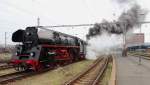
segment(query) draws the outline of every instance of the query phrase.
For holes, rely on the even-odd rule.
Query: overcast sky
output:
[[[127,10],[128,6],[123,6],[123,4],[120,5],[113,1],[116,1],[114,0],[0,0],[0,44],[4,44],[4,32],[7,32],[7,38],[8,43],[11,43],[11,33],[17,30],[18,29],[25,29],[25,27],[29,26],[33,26],[37,25],[37,17],[40,17],[40,25],[54,25],[73,24],[87,24],[91,23],[100,22],[104,19],[111,21],[112,21],[118,18],[118,17],[123,11]],[[76,28],[56,28],[56,30],[70,34],[78,36],[83,39],[85,39],[85,35],[88,31],[88,27],[80,27]],[[149,27],[150,29],[150,24],[147,24],[142,26],[142,30],[145,34],[145,40],[146,42],[150,42],[150,32]],[[137,2],[142,6],[140,7],[144,8],[150,11],[149,0],[137,0]],[[150,14],[148,14],[146,18],[146,21],[150,21]],[[139,30],[134,31],[139,33]]]

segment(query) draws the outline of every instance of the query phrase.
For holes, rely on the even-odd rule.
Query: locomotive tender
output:
[[[37,70],[47,67],[53,67],[56,65],[73,62],[79,60],[85,59],[86,51],[86,45],[87,43],[79,38],[66,34],[52,30],[45,29],[45,28],[41,26],[42,27],[37,26],[39,27],[28,27],[24,30],[20,29],[13,33],[12,37],[12,41],[14,42],[18,42],[21,44],[17,44],[13,53],[12,59],[11,61],[15,68],[15,69],[19,71],[31,69],[36,71]]]

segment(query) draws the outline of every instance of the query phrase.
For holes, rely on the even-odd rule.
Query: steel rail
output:
[[[77,84],[78,85],[83,84],[87,84],[88,82],[88,85],[96,85],[102,76],[108,64],[108,60],[109,62],[108,58],[102,58],[97,60],[96,61],[96,62],[86,70],[79,75],[69,81],[64,84],[65,85],[73,85]],[[89,81],[90,76],[91,78]],[[93,74],[92,75],[92,76],[89,75]],[[95,73],[92,73],[93,72]],[[86,79],[87,78],[89,79]]]
[[[97,77],[94,81],[92,85],[97,85],[102,77],[107,67],[109,62],[109,58],[107,58],[104,64],[99,73]]]
[[[28,77],[36,75],[41,74],[46,72],[57,68],[57,67],[53,68],[49,68],[41,70],[36,72],[32,71],[27,71],[19,72],[11,73],[3,75],[0,76],[0,85],[2,84],[6,84],[10,82],[14,82],[13,81],[22,79]],[[68,64],[64,65],[61,66],[63,66],[70,65]],[[69,63],[72,64],[76,62],[71,62],[73,63]]]
[[[20,79],[32,76],[46,72],[52,69],[50,68],[46,69],[36,72],[32,71],[25,71],[12,73],[4,75],[1,75],[0,78],[0,84],[6,84],[10,82],[12,82],[16,80],[20,80]]]
[[[5,70],[6,69],[13,68],[13,66],[11,65],[6,65],[8,64],[4,65],[0,65],[0,70]]]

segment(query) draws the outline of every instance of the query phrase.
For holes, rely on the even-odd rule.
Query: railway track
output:
[[[13,81],[22,77],[27,73],[24,72],[14,72],[16,73],[12,73],[0,76],[0,84],[5,84],[9,82]]]
[[[129,55],[137,57],[142,56],[141,58],[148,60],[150,60],[150,55],[145,53],[146,54],[142,54],[130,53]]]
[[[93,65],[84,72],[83,72],[79,75],[77,76],[73,79],[64,84],[65,85],[97,85],[100,81],[100,79],[102,79],[103,74],[105,71],[105,70],[107,67],[109,60],[109,58],[104,57],[102,58],[97,59]]]
[[[47,69],[45,69],[37,72],[29,71],[25,71],[12,73],[0,76],[0,85],[2,84],[6,84],[10,82],[12,82],[16,80],[24,79],[24,78],[32,76],[46,72],[52,69],[49,68]]]
[[[9,69],[9,68],[13,68],[13,66],[12,65],[4,64],[2,65],[0,65],[0,70]]]
[[[56,68],[49,68],[36,72],[30,71],[26,72],[28,71],[21,72],[9,73],[10,74],[1,75],[0,78],[0,85],[2,84],[6,84],[10,82],[12,82],[16,80],[25,79],[23,78],[28,77],[36,75],[41,74],[50,70],[52,70],[57,68],[59,67],[54,67]],[[64,66],[66,65],[61,65]]]

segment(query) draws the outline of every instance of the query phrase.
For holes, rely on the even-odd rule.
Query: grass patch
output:
[[[93,61],[91,60],[83,60],[85,61],[81,61],[73,64],[67,65],[68,66],[58,68],[54,70],[49,71],[49,72],[34,76],[26,78],[27,79],[20,80],[16,82],[14,82],[10,84],[7,85],[60,85],[74,77],[76,75],[84,70],[91,64],[92,64]]]

